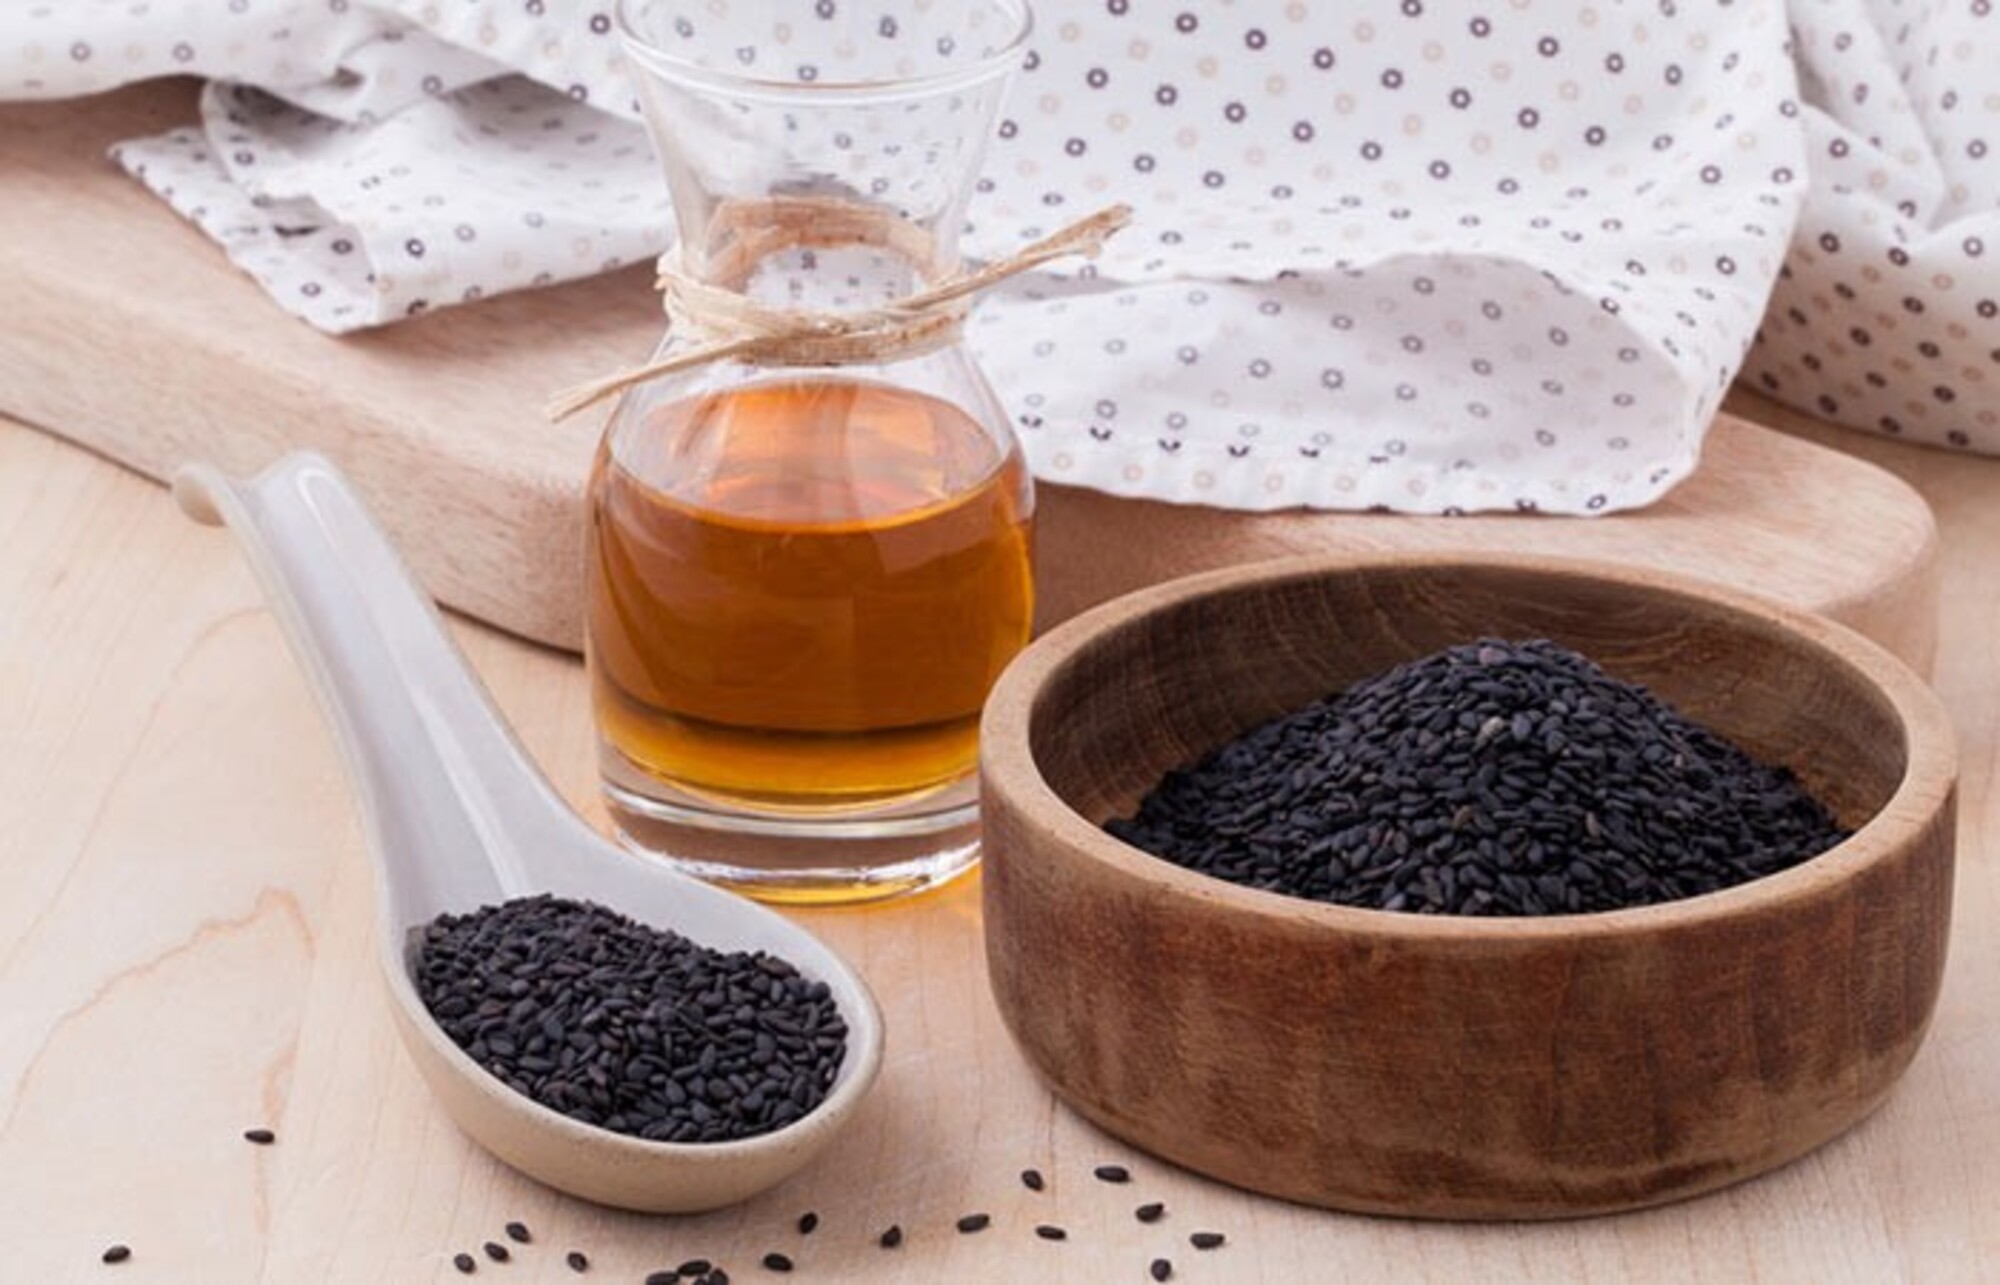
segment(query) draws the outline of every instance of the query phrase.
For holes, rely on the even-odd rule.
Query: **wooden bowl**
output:
[[[1319,1206],[1431,1218],[1541,1218],[1631,1209],[1722,1187],[1796,1158],[1855,1124],[1883,1100],[1925,1033],[1945,961],[1953,869],[1956,750],[1940,703],[1902,663],[1842,626],[1699,583],[1596,565],[1529,558],[1400,558],[1291,560],[1203,575],[1127,596],[1076,619],[1034,644],[1000,680],[983,722],[986,936],[993,994],[1018,1043],[1057,1094],[1095,1124],[1147,1151],[1235,1185]],[[1109,837],[1100,823],[1127,814],[1163,773],[1253,726],[1407,659],[1483,636],[1554,638],[1654,691],[1760,757],[1788,764],[1855,834],[1833,850],[1778,875],[1675,904],[1535,920],[1432,917],[1338,907],[1251,890],[1184,870]]]

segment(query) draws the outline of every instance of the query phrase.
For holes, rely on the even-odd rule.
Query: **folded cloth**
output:
[[[1841,212],[1808,178],[1808,129],[1833,139],[1829,99],[1853,93],[1805,30],[1812,108],[1800,110],[1780,0],[1662,0],[1646,7],[1523,0],[1477,9],[1430,0],[1239,0],[1229,7],[1101,2],[1047,11],[990,153],[966,244],[973,255],[1004,253],[1103,203],[1129,200],[1138,220],[1095,265],[1011,281],[981,301],[969,338],[1012,410],[1038,474],[1119,494],[1231,506],[1602,512],[1646,504],[1692,470],[1704,429],[1756,334],[1803,201],[1821,221]],[[327,331],[351,330],[508,290],[589,275],[660,251],[672,218],[618,59],[608,0],[233,0],[32,6],[0,14],[0,96],[82,94],[153,74],[208,75],[200,124],[118,148],[119,162],[219,241],[286,308]],[[1767,328],[1758,368],[1794,401],[1864,376],[1853,363],[1784,348],[1793,332]],[[1993,202],[1970,181],[1924,173],[1846,183],[1917,204],[1910,227]],[[893,39],[930,0],[821,0],[786,19],[849,23],[862,39]],[[1970,349],[1980,333],[1963,287],[1912,294]],[[1918,420],[1980,439],[1975,378]],[[1809,236],[1792,257],[1784,293],[1831,288],[1806,279],[1831,257]],[[1934,136],[1886,109],[1879,145],[1907,150]],[[1873,9],[1800,3],[1794,17],[1861,20]],[[1911,372],[1886,362],[1884,395],[1914,397]],[[1825,309],[1808,298],[1796,306],[1826,339]]]
[[[1746,372],[1757,387],[1802,410],[1844,424],[1939,445],[2000,453],[2000,120],[2000,85],[1978,70],[2000,53],[2000,23],[1991,0],[1919,3],[1914,0],[1794,0],[1793,13],[1812,180],[1802,219]]]

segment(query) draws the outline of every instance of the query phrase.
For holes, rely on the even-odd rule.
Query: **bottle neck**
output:
[[[681,268],[705,284],[743,294],[765,305],[837,311],[881,306],[953,274],[959,267],[954,221],[951,236],[940,235],[888,207],[834,198],[785,196],[720,201],[707,210],[699,231],[685,238],[680,252]]]

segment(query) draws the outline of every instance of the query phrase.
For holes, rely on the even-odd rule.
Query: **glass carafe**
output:
[[[626,390],[606,427],[590,486],[589,666],[607,802],[625,841],[755,896],[799,902],[851,901],[906,892],[952,877],[976,859],[976,726],[988,687],[1027,639],[1032,615],[1030,479],[998,401],[948,320],[931,319],[886,352],[820,345],[773,360],[721,359],[651,379]],[[1019,59],[1030,19],[1020,0],[823,0],[774,6],[757,0],[623,0],[617,13],[641,102],[670,186],[679,230],[676,270],[695,284],[772,307],[841,314],[898,301],[958,270],[957,234],[1006,81]],[[656,358],[706,342],[700,324],[672,328]]]

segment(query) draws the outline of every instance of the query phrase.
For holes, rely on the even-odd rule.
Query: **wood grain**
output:
[[[302,444],[324,450],[360,486],[426,585],[446,603],[525,637],[572,649],[580,646],[584,577],[581,496],[601,415],[549,425],[539,411],[551,392],[644,357],[662,326],[644,269],[445,311],[337,341],[283,315],[203,237],[103,157],[107,144],[192,120],[192,84],[145,85],[82,103],[0,105],[0,280],[7,282],[7,307],[0,311],[0,411],[46,427],[155,478],[196,456],[243,474]],[[1187,572],[1304,552],[1477,548],[1597,555],[1658,569],[1690,571],[1836,616],[1923,667],[1934,644],[1936,540],[1930,516],[1912,490],[1878,469],[1726,416],[1715,425],[1698,475],[1647,511],[1584,522],[1513,516],[1447,519],[1291,512],[1265,515],[1117,499],[1063,485],[1042,487],[1038,533],[1040,620],[1045,625],[1122,592]]]
[[[1144,1149],[1257,1191],[1346,1210],[1434,1217],[1560,1217],[1635,1208],[1714,1189],[1790,1161],[1849,1127],[1880,1103],[1921,1042],[1941,979],[1952,888],[1955,756],[1945,712],[1907,667],[1849,631],[1688,581],[1539,560],[1396,554],[1229,569],[1123,598],[1048,635],[1018,660],[992,695],[981,731],[985,932],[995,999],[1017,1040],[1066,1104]],[[1706,898],[1567,920],[1423,918],[1270,897],[1152,859],[1102,832],[1168,772],[1253,727],[1392,667],[1476,637],[1554,638],[1767,760],[1790,766],[1857,835],[1807,865]]]
[[[799,1281],[1139,1281],[1152,1255],[1172,1256],[1182,1280],[1613,1281],[1982,1281],[2000,1273],[2000,988],[2000,873],[1986,857],[2000,837],[2000,565],[2000,464],[1834,435],[1916,483],[1938,508],[1946,579],[1936,682],[1962,737],[1961,865],[1946,978],[1930,1037],[1884,1108],[1851,1133],[1772,1175],[1704,1198],[1639,1214],[1550,1225],[1429,1225],[1325,1213],[1245,1194],[1138,1157],[1051,1101],[1007,1036],[986,990],[976,879],[910,904],[798,916],[852,958],[882,999],[890,1033],[885,1071],[850,1144],[771,1195],[733,1211],[690,1219],[623,1216],[558,1197],[501,1169],[446,1124],[403,1055],[377,990],[361,838],[329,740],[249,574],[224,536],[189,525],[154,486],[41,434],[0,426],[0,855],[0,1278],[36,1282],[98,1277],[97,1253],[113,1239],[135,1247],[120,1281],[458,1281],[447,1259],[523,1218],[538,1235],[505,1279],[565,1281],[560,1250],[587,1249],[601,1279],[628,1280],[701,1251],[744,1268],[775,1247],[800,1259]],[[594,812],[592,742],[584,677],[572,659],[467,625],[459,637],[526,743],[567,795]],[[1133,1164],[1130,1187],[1094,1183],[1089,1167],[1112,1158]],[[1229,1247],[1199,1256],[1184,1237],[1199,1226],[1227,1231]],[[961,1238],[950,1220],[976,1208],[995,1215],[991,1231]],[[900,1254],[874,1249],[872,1235],[894,1219],[910,1233]],[[1166,1200],[1169,1219],[1148,1229],[1129,1215],[1141,1199]],[[1033,1197],[1014,1176],[1031,1163],[1051,1175],[1050,1192]],[[253,1149],[237,1135],[255,1124],[277,1129],[277,1146]],[[1029,1226],[1047,1219],[1070,1228],[1062,1245],[1035,1240]],[[808,1206],[825,1221],[804,1241],[788,1229]]]

